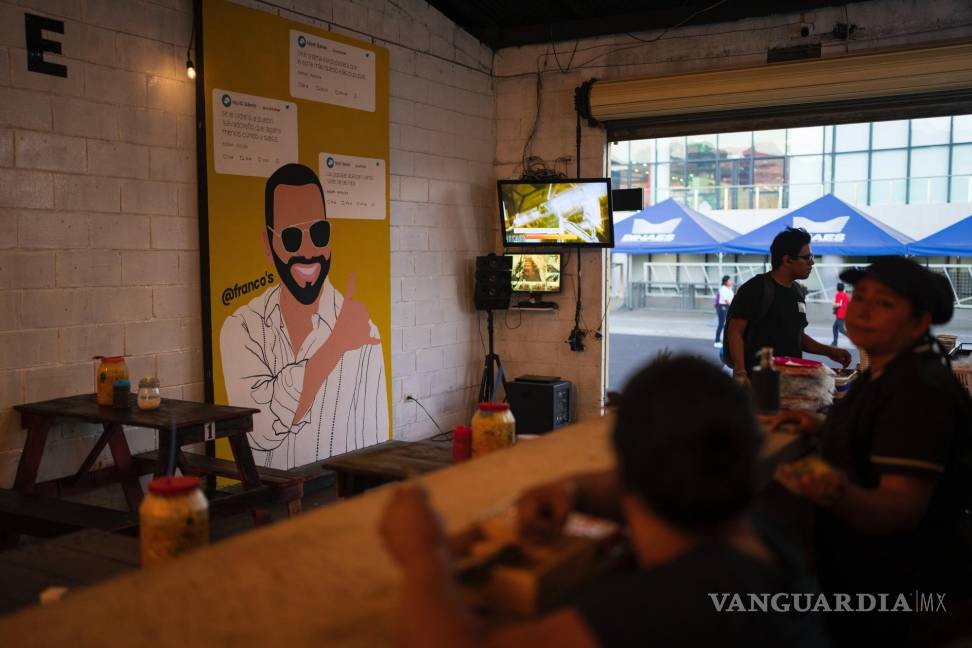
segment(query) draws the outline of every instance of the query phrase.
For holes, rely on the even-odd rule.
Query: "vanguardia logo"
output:
[[[833,594],[811,593],[707,593],[714,607],[717,612],[818,612],[832,613],[851,612],[909,613],[920,612],[946,613],[945,593],[925,593],[916,591],[910,594],[868,593],[837,593]]]
[[[811,243],[823,242],[838,243],[844,242],[846,237],[843,230],[850,218],[849,216],[841,216],[825,221],[814,221],[804,217],[793,216],[793,227],[805,229],[811,236]]]

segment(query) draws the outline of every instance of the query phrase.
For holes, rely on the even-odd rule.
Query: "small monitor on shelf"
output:
[[[561,293],[561,273],[562,255],[558,253],[533,253],[531,254],[511,254],[512,263],[511,288],[514,293],[527,294],[531,295],[531,299],[519,302],[519,306],[529,308],[557,308],[556,303],[539,301],[540,295],[547,293]]]

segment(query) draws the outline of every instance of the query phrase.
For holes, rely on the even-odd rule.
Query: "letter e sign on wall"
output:
[[[55,54],[62,54],[61,42],[45,39],[42,34],[42,30],[64,34],[64,23],[58,20],[25,13],[26,44],[27,54],[27,66],[29,71],[37,72],[67,78],[67,69],[65,65],[44,61],[44,52],[51,52]]]

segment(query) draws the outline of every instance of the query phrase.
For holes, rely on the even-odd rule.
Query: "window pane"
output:
[[[835,160],[834,179],[836,182],[845,181],[863,180],[867,178],[867,153],[857,153],[855,154],[845,154],[837,155]]]
[[[840,152],[847,151],[868,150],[869,124],[863,123],[861,124],[844,124],[836,126],[836,151]]]
[[[757,156],[763,155],[774,156],[781,156],[786,154],[786,132],[783,128],[779,130],[757,131],[753,132],[754,138],[755,152]]]
[[[641,165],[633,165],[630,182],[627,188],[636,188],[645,186],[648,175],[647,169]]]
[[[910,173],[911,177],[920,177],[943,176],[947,175],[948,171],[948,147],[932,147],[928,148],[913,149],[911,152],[911,166]]]
[[[629,160],[630,142],[614,142],[610,144],[609,151],[609,156],[612,163],[616,162],[620,163]]]
[[[689,136],[687,139],[687,144],[686,151],[688,159],[714,159],[716,151],[716,134],[707,135]]]
[[[811,183],[820,183],[822,179],[822,156],[817,155],[815,156],[801,156],[788,158],[789,169],[788,180],[791,185]]]
[[[972,145],[963,145],[953,147],[952,170],[952,175],[968,175],[972,174]]]
[[[871,171],[871,177],[877,179],[902,179],[907,177],[907,151],[890,151],[876,152],[872,154]]]
[[[817,155],[815,156],[801,156],[788,158],[788,201],[787,207],[794,208],[801,206],[821,196],[824,192],[821,182],[823,169],[822,164],[823,156]],[[821,130],[821,145],[822,143],[822,128]]]
[[[639,163],[650,163],[654,162],[654,158],[655,140],[638,140],[630,142],[631,147],[630,152],[632,162]]]
[[[629,188],[628,170],[627,165],[612,164],[611,169],[611,173],[612,187],[623,188]]]
[[[670,175],[670,164],[657,164],[655,167],[655,185],[654,203],[662,202],[669,197]]]
[[[787,155],[816,154],[822,153],[823,147],[824,127],[809,127],[803,128],[788,129],[787,134]]]
[[[720,157],[729,158],[737,158],[752,155],[752,132],[738,132],[736,133],[727,133],[718,135],[718,145]]]
[[[799,208],[821,197],[825,192],[825,187],[820,184],[805,184],[803,185],[790,185],[788,191],[788,202],[785,206],[790,209]]]
[[[909,199],[911,203],[946,203],[947,195],[948,147],[933,147],[929,148],[913,149],[911,153],[911,168],[910,195]]]
[[[694,208],[699,209],[705,207],[715,207],[717,196],[715,189],[716,180],[715,176],[716,170],[716,161],[712,161],[688,162],[687,166],[689,194],[690,199],[688,204]]]
[[[912,146],[917,146],[948,143],[949,139],[950,117],[935,117],[929,118],[912,120]]]
[[[851,204],[862,204],[866,201],[867,153],[840,154],[835,157],[834,178],[834,186],[833,193],[838,197]]]
[[[953,142],[972,142],[972,115],[953,116]]]
[[[874,205],[885,204],[904,204],[906,192],[907,162],[907,151],[886,151],[872,153],[871,168],[870,204]]]
[[[908,120],[898,120],[900,121],[877,122],[873,123],[872,138],[872,149],[900,148],[908,146]]]
[[[670,160],[673,143],[675,143],[677,149],[682,150],[678,145],[684,139],[679,137],[680,138],[661,138],[656,141],[657,162],[667,162]]]
[[[782,196],[784,188],[784,158],[771,159],[757,158],[754,164],[754,184],[759,191],[759,198],[755,206],[759,208],[776,208],[783,207]]]

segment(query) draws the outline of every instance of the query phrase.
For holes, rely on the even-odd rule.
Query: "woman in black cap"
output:
[[[846,270],[840,278],[856,287],[845,319],[849,338],[870,356],[870,367],[823,422],[806,415],[795,416],[805,429],[820,432],[823,458],[834,470],[802,477],[794,488],[818,505],[814,542],[819,577],[825,592],[849,594],[856,607],[859,594],[887,594],[889,610],[902,592],[912,609],[923,606],[916,592],[927,594],[933,613],[919,618],[905,612],[869,614],[849,612],[829,614],[835,644],[842,645],[867,637],[871,646],[886,638],[888,645],[938,645],[925,621],[931,620],[937,631],[958,617],[944,611],[957,612],[972,596],[972,422],[972,405],[968,394],[953,376],[946,358],[930,333],[930,325],[947,323],[953,314],[952,296],[946,279],[903,257],[884,257],[863,269]],[[943,609],[936,594],[945,594]],[[869,607],[871,598],[864,598],[863,607]]]

